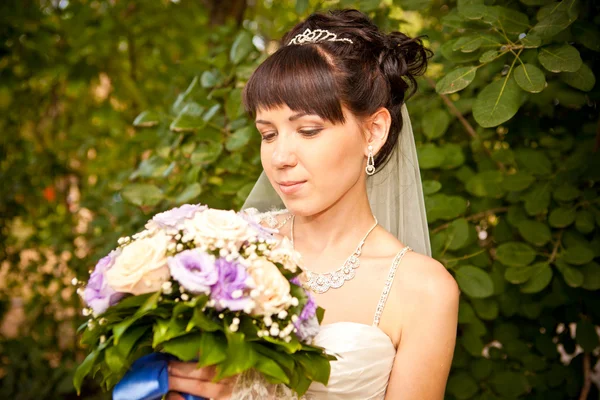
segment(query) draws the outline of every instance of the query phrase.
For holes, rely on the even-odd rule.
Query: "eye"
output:
[[[302,130],[298,132],[307,137],[311,137],[317,135],[320,131],[321,133],[322,129],[316,129],[312,130]]]
[[[267,142],[273,139],[276,135],[275,133],[266,133],[261,135],[262,137],[262,141],[267,141]]]

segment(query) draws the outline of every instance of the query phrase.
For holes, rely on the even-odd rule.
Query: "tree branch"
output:
[[[480,212],[464,218],[468,221],[471,221],[480,219],[492,214],[507,212],[509,207],[499,207],[496,208]],[[431,231],[432,234],[436,233],[448,228],[452,223],[446,223],[437,227]]]
[[[587,400],[588,396],[591,386],[591,367],[590,356],[589,352],[585,352],[583,360],[583,364],[584,380],[581,392],[578,400]]]
[[[440,94],[438,93],[450,111],[456,116],[463,126],[468,134],[474,139],[480,142],[481,147],[486,154],[493,160],[492,152],[484,145],[479,136],[473,127],[469,122],[462,114],[450,99],[444,94]],[[434,90],[436,85],[432,78],[426,77],[427,81]],[[500,170],[505,171],[506,169],[503,163],[495,161],[496,165]]]

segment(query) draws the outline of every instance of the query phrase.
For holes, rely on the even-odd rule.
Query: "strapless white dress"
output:
[[[331,363],[331,372],[328,386],[318,383],[312,383],[306,395],[307,399],[350,400],[384,399],[396,352],[395,348],[390,338],[378,326],[349,322],[338,322],[330,324],[323,325],[315,339],[315,344],[324,348],[329,352],[337,356],[337,360]]]
[[[372,325],[353,322],[338,322],[322,325],[318,334],[314,339],[314,344],[326,349],[328,353],[336,355],[337,360],[331,362],[331,369],[330,378],[327,386],[317,382],[313,383],[301,400],[380,400],[384,399],[395,357],[396,350],[389,336],[378,327],[379,319],[383,310],[397,267],[404,255],[410,248],[406,247],[397,254],[391,266],[387,281],[389,285],[382,289],[382,294],[376,310],[375,317]],[[277,394],[247,396],[253,399],[297,399],[288,388],[281,385]],[[285,209],[274,212],[260,214],[261,220],[266,220],[273,228],[276,223],[275,214],[287,211]]]

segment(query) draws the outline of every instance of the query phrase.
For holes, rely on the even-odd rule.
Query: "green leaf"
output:
[[[546,263],[539,263],[530,267],[536,269],[530,279],[524,284],[520,288],[521,293],[535,293],[539,292],[545,288],[550,282],[552,278],[553,273],[551,267]]]
[[[506,268],[504,274],[504,278],[509,282],[513,284],[521,284],[529,280],[533,275],[536,271],[535,266],[538,264],[535,264],[531,266],[517,267],[512,267]]]
[[[543,39],[549,39],[565,29],[578,18],[576,13],[570,13],[562,7],[556,7],[553,5],[548,5],[553,11],[543,16],[536,25],[534,25],[530,32],[538,36]],[[564,0],[560,3],[563,4],[573,2],[573,0]]]
[[[475,357],[481,357],[484,348],[484,344],[480,336],[482,335],[477,335],[474,329],[466,329],[462,334],[459,340],[461,344],[469,354]],[[469,324],[466,328],[471,328],[474,324]]]
[[[533,34],[529,34],[524,36],[518,41],[520,41],[524,48],[537,48],[541,46],[542,42],[541,38]]]
[[[463,63],[475,61],[479,59],[479,52],[464,53],[459,51],[454,51],[453,48],[455,44],[458,40],[458,37],[447,41],[440,46],[440,51],[445,58],[452,62],[457,63]]]
[[[580,268],[584,276],[584,281],[582,286],[584,289],[592,291],[600,289],[600,265],[595,262],[592,262],[585,265]]]
[[[240,31],[236,37],[232,46],[230,53],[230,59],[233,64],[238,64],[242,61],[249,55],[253,48],[252,39],[251,34],[246,31]]]
[[[433,222],[438,219],[451,220],[465,213],[467,206],[467,201],[463,197],[457,196],[449,196],[442,193],[437,193],[433,195],[425,197],[425,203],[427,211],[427,216],[428,222]]]
[[[225,112],[229,120],[234,120],[240,116],[244,115],[244,109],[242,103],[242,89],[238,88],[233,88],[228,95],[225,100]]]
[[[204,359],[204,354],[200,352],[202,341],[202,336],[210,334],[206,333],[201,333],[196,332],[188,334],[161,343],[162,350],[167,353],[174,355],[180,360],[185,362],[192,361],[198,358]]]
[[[528,242],[534,245],[539,246],[543,246],[551,240],[551,233],[550,229],[547,224],[537,221],[528,220],[524,220],[519,223],[517,227],[519,232],[524,239]]]
[[[502,184],[503,178],[504,178],[502,172],[489,170],[491,171],[484,171],[477,174],[468,180],[466,187],[467,191],[472,194],[479,197],[486,197],[499,198],[503,196],[504,192]]]
[[[469,303],[463,300],[460,300],[458,318],[458,322],[462,324],[469,323],[473,322],[476,318],[473,308]]]
[[[158,125],[160,121],[160,116],[156,111],[146,110],[139,114],[135,119],[132,126],[139,127],[152,127]]]
[[[595,256],[594,251],[587,246],[577,243],[565,247],[567,248],[564,251],[561,255],[561,259],[562,259],[570,264],[577,265],[583,265],[588,263],[592,261]]]
[[[595,229],[594,224],[594,215],[590,211],[586,210],[582,210],[577,212],[576,216],[575,225],[577,230],[582,233],[585,234],[591,233]]]
[[[582,62],[579,52],[576,48],[567,44],[562,44],[560,45],[552,45],[543,47],[539,49],[538,58],[543,67],[552,72],[574,72],[581,68]]]
[[[151,294],[134,314],[121,322],[113,326],[114,344],[118,345],[121,337],[131,325],[152,310],[156,309],[159,297],[161,296],[161,292],[158,292]]]
[[[444,169],[451,169],[456,168],[462,165],[465,161],[465,157],[463,152],[461,146],[455,143],[445,143],[441,148],[444,154],[444,158],[441,167]]]
[[[529,21],[527,15],[513,9],[499,6],[494,6],[488,7],[483,15],[483,21],[490,24],[502,32],[519,34],[526,31],[529,27]]]
[[[187,132],[192,131],[203,128],[206,124],[206,122],[202,117],[205,108],[199,105],[198,103],[193,102],[185,105],[181,111],[175,119],[170,126],[170,130],[177,132]]]
[[[560,207],[552,210],[550,214],[548,219],[550,226],[557,228],[563,228],[568,226],[574,222],[576,217],[576,208],[572,207],[573,208],[566,208]]]
[[[235,131],[228,139],[225,146],[228,151],[232,152],[240,149],[247,145],[251,137],[255,132],[254,128],[250,127],[251,126],[246,126]]]
[[[473,306],[477,314],[481,319],[486,320],[495,320],[498,316],[499,310],[499,306],[497,300],[490,298],[483,299],[472,299]]]
[[[596,82],[594,74],[590,68],[586,64],[582,64],[578,70],[574,72],[564,72],[560,74],[560,79],[566,83],[570,86],[580,90],[588,92],[592,90]]]
[[[471,67],[464,67],[458,68],[445,75],[442,79],[437,82],[436,87],[437,94],[448,94],[457,92],[467,87],[475,78],[478,67],[473,66]]]
[[[531,190],[526,193],[523,197],[525,201],[525,209],[529,215],[537,215],[541,213],[545,213],[549,206],[551,199],[551,195],[549,183],[545,182],[541,182],[534,185]]]
[[[486,51],[480,56],[479,61],[480,63],[485,64],[494,61],[500,54],[500,52],[496,50],[490,50]]]
[[[469,238],[469,233],[470,227],[468,221],[464,218],[460,218],[453,221],[450,225],[447,233],[449,242],[447,246],[449,250],[458,250],[464,247],[468,244]]]
[[[593,352],[597,349],[600,344],[600,340],[596,331],[596,327],[593,323],[586,319],[578,321],[576,327],[576,340],[578,344],[582,347],[584,351],[589,353]]]
[[[194,309],[192,318],[189,323],[186,329],[188,331],[195,327],[201,328],[200,330],[208,332],[213,332],[221,329],[221,324],[211,318],[202,311],[200,306],[194,307]]]
[[[115,346],[115,347],[122,358],[126,359],[130,354],[134,347],[134,346],[142,336],[150,330],[150,326],[148,325],[146,326],[139,326],[126,331]]]
[[[471,399],[479,390],[478,385],[474,378],[465,371],[459,371],[450,376],[448,380],[447,389],[448,392],[458,399]]]
[[[281,383],[288,384],[290,381],[286,373],[282,367],[276,362],[262,355],[257,358],[257,361],[255,367],[256,370],[269,377],[274,378],[276,382]]]
[[[121,194],[124,199],[133,204],[139,206],[156,206],[164,197],[163,192],[156,186],[152,184],[132,184],[127,186],[122,190]]]
[[[202,188],[200,184],[196,182],[189,185],[176,197],[175,202],[179,204],[186,203],[198,198],[197,197],[202,193]]]
[[[579,269],[571,266],[565,262],[561,260],[556,260],[555,265],[561,274],[562,274],[565,281],[569,286],[574,287],[579,287],[583,284],[584,280],[584,276],[583,272]]]
[[[516,398],[526,393],[529,386],[526,377],[522,374],[510,371],[500,371],[491,376],[490,382],[497,393],[506,398]]]
[[[431,180],[426,180],[422,182],[423,190],[424,195],[430,195],[435,193],[439,191],[442,187],[441,183],[439,181]]]
[[[473,115],[476,121],[483,127],[494,127],[503,123],[511,119],[517,112],[520,107],[523,93],[515,81],[511,76],[506,78],[498,80],[486,86],[478,95],[476,100],[473,105]]]
[[[219,81],[218,76],[212,71],[204,71],[201,76],[200,83],[201,81],[201,86],[205,88],[211,88],[215,86]]]
[[[80,395],[81,389],[82,384],[84,379],[91,371],[94,366],[99,354],[99,350],[92,350],[87,356],[84,360],[77,368],[74,375],[73,380],[73,384],[77,391],[77,394]]]
[[[552,163],[546,155],[543,150],[539,149],[533,149],[523,148],[521,149],[517,149],[515,153],[517,160],[526,170],[534,175],[549,175],[552,171]]]
[[[436,139],[444,135],[450,123],[450,118],[449,114],[445,111],[441,109],[435,109],[428,113],[424,114],[422,122],[423,133],[430,139]]]
[[[200,337],[199,342],[198,340],[200,356],[198,364],[199,367],[203,367],[218,364],[224,361],[227,357],[227,341],[224,335],[220,332],[203,332]]]
[[[473,298],[483,298],[491,296],[493,293],[494,287],[492,279],[486,271],[471,265],[464,265],[459,267],[455,270],[456,274],[456,279],[461,291],[465,292],[467,295]]]
[[[206,165],[215,162],[222,153],[223,147],[221,143],[209,142],[211,143],[200,143],[191,156],[191,163],[195,165]]]
[[[434,144],[429,143],[424,145],[417,148],[418,159],[420,168],[423,169],[428,169],[437,168],[441,166],[444,160],[445,156],[444,151]]]
[[[237,375],[253,367],[257,361],[258,355],[253,348],[251,342],[245,341],[245,335],[241,333],[229,333],[227,336],[227,341],[226,360],[217,366],[217,371],[215,379],[220,379],[232,376]]]
[[[503,264],[507,266],[512,266],[516,267],[529,265],[533,262],[536,256],[536,251],[530,245],[519,242],[507,242],[498,246],[496,250],[496,258]]]
[[[579,20],[574,22],[571,29],[571,32],[577,41],[589,49],[600,53],[600,31],[591,23],[587,21]]]
[[[521,191],[527,189],[536,179],[528,173],[518,171],[513,174],[505,175],[502,184],[505,190],[512,191]]]
[[[559,186],[553,191],[553,196],[557,201],[564,202],[569,202],[574,200],[578,198],[581,194],[581,192],[578,187],[570,183],[564,183]]]
[[[536,93],[541,92],[544,88],[546,84],[545,75],[540,69],[535,66],[531,64],[523,64],[515,69],[514,73],[515,79],[518,85],[524,90],[532,93]]]

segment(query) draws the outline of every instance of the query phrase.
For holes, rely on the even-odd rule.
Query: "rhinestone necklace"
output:
[[[334,271],[326,273],[317,273],[304,269],[306,273],[308,280],[303,286],[317,293],[321,294],[326,292],[331,288],[339,288],[347,281],[353,279],[356,273],[355,271],[360,265],[359,257],[361,254],[361,250],[368,236],[371,232],[378,224],[377,218],[374,215],[375,223],[361,240],[356,249],[345,261],[342,266]],[[292,216],[290,230],[291,242],[293,248],[294,246],[294,216]]]

